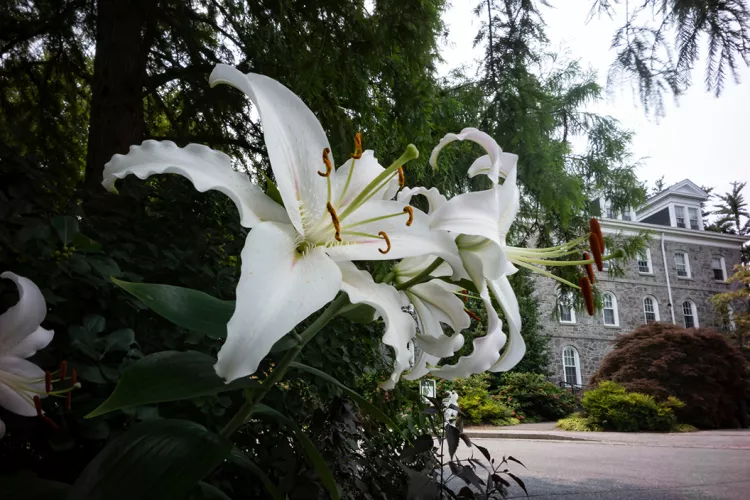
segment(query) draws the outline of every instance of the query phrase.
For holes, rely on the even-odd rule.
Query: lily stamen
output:
[[[590,282],[587,277],[584,276],[579,279],[579,284],[580,288],[588,314],[593,317],[595,310],[594,305],[594,301],[593,290]]]
[[[472,318],[476,321],[481,323],[482,320],[481,319],[478,315],[469,309],[468,308],[464,308],[464,311]]]
[[[600,272],[603,271],[602,248],[598,237],[596,233],[592,232],[589,238],[590,248],[592,252],[595,263],[596,261],[597,268]]]
[[[52,389],[52,376],[50,371],[46,371],[45,374],[45,389],[46,393],[50,393]]]
[[[335,231],[335,239],[340,242],[342,241],[341,235],[341,231],[340,222],[335,210],[332,204],[329,201],[327,204],[327,209],[331,217],[332,221]]]
[[[318,171],[318,175],[322,177],[330,177],[333,167],[331,162],[328,156],[330,153],[330,149],[326,147],[323,151],[322,158],[326,168],[325,172]]]
[[[381,254],[386,254],[390,251],[391,247],[391,244],[388,236],[386,232],[385,231],[381,231],[377,234],[380,236],[384,239],[388,247],[384,250],[382,249],[378,249]]]
[[[411,226],[414,220],[414,216],[413,209],[412,207],[407,205],[403,208],[404,213],[407,213],[409,217],[406,223],[406,226]]]
[[[584,265],[587,275],[589,280],[592,284],[595,283],[595,277],[593,269],[593,267],[590,263]],[[583,252],[583,259],[587,261],[590,259],[590,254],[587,252]]]
[[[605,244],[603,235],[600,224],[596,218],[591,218],[589,222],[590,231],[595,234],[599,242],[599,248],[603,254],[605,248]]]
[[[351,155],[351,158],[356,159],[360,159],[362,155],[362,144],[361,133],[357,132],[355,135],[354,139],[355,147],[355,153]]]
[[[403,188],[405,185],[405,176],[404,172],[403,167],[399,167],[398,170],[398,182],[400,187]]]
[[[61,381],[65,380],[65,379],[67,372],[67,362],[68,361],[64,360],[60,363],[59,376],[59,380]]]

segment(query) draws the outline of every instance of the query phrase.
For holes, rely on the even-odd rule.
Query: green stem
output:
[[[425,278],[429,276],[431,272],[438,268],[443,262],[443,258],[437,257],[431,264],[415,277],[401,284],[396,285],[395,288],[398,290],[403,290],[423,282]]]
[[[291,364],[307,343],[311,341],[320,330],[331,321],[348,302],[348,295],[342,294],[332,301],[326,309],[299,337],[299,344],[294,348],[289,350],[267,378],[263,381],[262,385],[250,393],[243,405],[221,431],[220,435],[227,438],[243,425],[252,414],[256,404],[260,403],[268,392],[279,382],[283,379]]]

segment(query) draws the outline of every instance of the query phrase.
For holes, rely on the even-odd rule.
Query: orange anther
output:
[[[590,231],[595,234],[599,242],[599,247],[601,252],[603,253],[605,248],[605,244],[604,239],[599,221],[595,218],[590,218]]]
[[[52,388],[52,383],[51,372],[47,371],[45,373],[45,392],[49,394],[51,392]]]
[[[480,317],[475,313],[474,312],[467,308],[465,308],[464,311],[472,318],[478,322],[480,322],[482,321]]]
[[[584,276],[579,279],[579,284],[586,308],[589,315],[592,316],[594,315],[594,301],[593,290],[590,282],[587,277]]]
[[[590,263],[584,265],[587,275],[589,280],[592,284],[595,283],[595,277],[593,269],[593,267]],[[586,260],[590,260],[590,254],[587,252],[583,252],[583,259]]]
[[[404,207],[403,212],[407,214],[408,214],[409,217],[406,223],[407,226],[411,226],[413,222],[414,218],[413,208],[412,207],[408,205]]]
[[[400,187],[403,188],[405,185],[405,175],[403,169],[403,167],[399,167],[398,170],[398,182]]]
[[[362,155],[362,142],[361,133],[357,132],[355,135],[354,139],[355,147],[355,153],[350,156],[355,159],[360,159]]]
[[[329,177],[332,171],[333,167],[328,155],[330,154],[330,148],[324,148],[322,158],[326,168],[325,172],[318,171],[318,174],[323,177]]]
[[[377,234],[380,236],[384,239],[388,247],[384,250],[382,249],[378,249],[381,254],[386,254],[390,251],[391,247],[391,244],[388,236],[386,232],[385,231],[381,231]]]
[[[75,368],[73,368],[71,374],[71,382],[74,387],[77,382],[77,373]]]
[[[59,377],[60,381],[62,381],[66,378],[67,370],[67,361],[63,360],[60,365],[59,373],[60,371]]]
[[[71,410],[72,402],[72,392],[68,392],[66,395],[66,400],[65,407],[66,411],[70,411]]]
[[[35,395],[33,399],[37,414],[37,416],[42,416],[42,409],[40,397]]]
[[[341,234],[340,226],[340,222],[333,206],[329,201],[327,204],[327,209],[331,216],[333,225],[335,230],[335,237],[338,242],[342,241]]]
[[[600,243],[599,239],[596,234],[592,232],[589,236],[590,249],[591,249],[597,268],[600,272],[603,271],[603,265],[602,252]]]

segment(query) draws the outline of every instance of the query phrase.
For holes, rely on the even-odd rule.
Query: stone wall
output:
[[[630,332],[645,322],[643,299],[647,296],[653,297],[658,305],[659,321],[672,322],[672,310],[670,303],[660,239],[656,235],[649,243],[652,273],[640,273],[636,261],[621,262],[620,266],[624,271],[624,276],[615,278],[605,273],[597,273],[597,287],[599,291],[612,293],[616,300],[618,322],[616,326],[604,325],[603,311],[598,311],[592,318],[584,311],[575,311],[575,323],[561,323],[556,316],[556,281],[535,275],[537,297],[539,301],[540,325],[543,333],[550,337],[551,363],[552,380],[557,383],[563,379],[562,351],[567,346],[574,346],[579,353],[581,378],[583,386],[597,369],[602,359],[609,351],[618,335]],[[711,261],[715,257],[723,257],[727,275],[731,275],[733,266],[740,262],[741,254],[739,247],[735,249],[666,240],[664,245],[674,307],[674,323],[684,326],[683,301],[690,300],[695,303],[697,310],[697,322],[700,327],[722,326],[708,299],[715,294],[729,290],[729,284],[714,280]],[[678,277],[674,257],[675,252],[685,252],[688,256],[691,272],[688,278]]]

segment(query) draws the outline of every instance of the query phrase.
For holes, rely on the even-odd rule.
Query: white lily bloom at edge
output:
[[[53,331],[44,329],[40,325],[46,315],[46,303],[38,287],[30,280],[10,272],[3,272],[0,277],[14,281],[19,291],[19,302],[0,316],[0,405],[13,413],[24,416],[34,416],[38,414],[33,400],[34,396],[46,397],[45,384],[45,372],[33,363],[24,359],[32,356],[50,343],[54,335]],[[5,425],[0,419],[0,439],[5,433]]]
[[[227,155],[193,143],[182,149],[170,142],[145,141],[142,146],[132,146],[127,155],[115,155],[105,167],[103,185],[113,192],[115,180],[133,173],[142,179],[157,173],[175,173],[187,177],[199,191],[218,190],[228,195],[237,206],[243,226],[251,228],[241,255],[241,274],[236,293],[236,309],[227,327],[228,335],[215,366],[217,374],[229,381],[254,373],[275,342],[307,317],[330,302],[340,290],[346,292],[352,302],[371,303],[387,320],[395,315],[384,313],[395,293],[386,293],[361,277],[350,282],[346,276],[357,276],[348,261],[396,259],[430,253],[444,258],[459,276],[463,271],[453,238],[443,232],[430,230],[426,214],[401,202],[390,200],[398,188],[396,176],[401,163],[417,156],[413,146],[387,170],[380,166],[371,151],[358,152],[339,169],[335,169],[328,141],[322,127],[310,109],[294,93],[273,79],[253,73],[245,74],[228,65],[218,65],[208,79],[211,85],[228,84],[244,92],[256,106],[261,119],[269,158],[284,206],[275,203],[245,175],[234,170]],[[413,331],[405,327],[396,335],[388,325],[384,341],[396,349],[397,357],[404,360]]]

